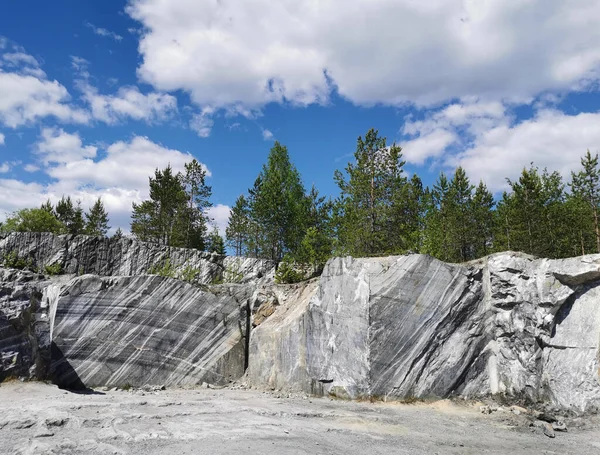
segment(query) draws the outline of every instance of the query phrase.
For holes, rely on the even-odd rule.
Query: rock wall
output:
[[[156,385],[185,386],[203,383],[224,384],[243,376],[245,362],[246,308],[229,295],[218,296],[177,280],[155,276],[113,277],[84,276],[75,279],[65,287],[52,305],[55,313],[52,334],[53,347],[52,378],[58,384],[69,387],[93,386]]]
[[[0,269],[0,380],[13,376],[43,379],[49,377],[62,386],[114,386],[156,384],[183,386],[207,383],[224,384],[242,377],[251,385],[347,398],[395,399],[500,396],[512,402],[549,402],[561,408],[586,413],[600,408],[599,350],[600,332],[600,254],[562,260],[537,259],[523,254],[503,253],[462,265],[444,263],[424,255],[364,259],[334,258],[327,263],[320,278],[293,285],[274,285],[274,264],[253,259],[229,258],[144,244],[126,239],[116,241],[87,237],[15,234],[0,238],[0,253],[13,252],[34,262],[36,267],[60,263],[66,272],[94,271],[95,275],[49,277],[34,273]],[[180,270],[192,265],[202,272],[195,286],[176,279],[144,274],[149,266],[167,259]],[[231,283],[205,286],[223,280]]]
[[[274,276],[275,265],[272,261],[250,258],[225,257],[196,250],[163,246],[157,244],[142,242],[128,238],[114,239],[88,236],[56,235],[48,233],[24,233],[0,234],[0,259],[10,254],[29,262],[34,270],[44,272],[46,266],[59,264],[63,273],[70,274],[94,274],[102,276],[135,276],[147,274],[168,263],[176,277],[181,278],[189,277],[194,284],[209,284],[224,281],[242,283],[247,283]]]
[[[253,385],[281,388],[351,398],[409,399],[456,396],[473,397],[499,394],[512,401],[549,401],[563,408],[588,412],[600,406],[600,383],[598,373],[598,351],[600,340],[600,308],[596,287],[600,282],[600,255],[560,260],[535,259],[526,255],[504,253],[465,265],[446,264],[429,257],[420,255],[371,259],[338,258],[329,261],[318,283],[309,291],[279,307],[273,315],[253,331],[250,343],[250,362],[246,379]]]

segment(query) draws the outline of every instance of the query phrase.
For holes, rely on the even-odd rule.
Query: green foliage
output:
[[[407,214],[408,210],[406,195],[407,180],[404,175],[401,148],[394,144],[388,146],[385,137],[380,137],[377,130],[370,129],[364,139],[359,136],[354,156],[356,163],[348,163],[344,173],[336,170],[334,178],[340,189],[340,196],[337,200],[335,212],[338,253],[359,256],[371,256],[405,251],[414,240]]]
[[[186,173],[174,174],[172,169],[169,165],[163,170],[156,169],[154,177],[149,177],[150,199],[139,204],[133,203],[131,231],[140,240],[171,246],[204,249],[204,237],[206,233],[206,220],[205,209],[211,206],[209,199],[211,192],[211,188],[205,184],[205,171],[197,161],[193,161],[185,165]]]
[[[32,258],[19,257],[16,251],[12,251],[5,253],[2,263],[4,267],[22,270],[26,270],[35,271],[33,266],[34,262]]]
[[[65,229],[64,225],[57,219],[55,215],[42,208],[35,208],[31,209],[22,209],[17,211],[10,215],[2,225],[1,231],[5,233],[12,232],[48,232],[58,234],[63,233]]]
[[[53,275],[58,275],[62,274],[62,265],[59,263],[55,263],[53,264],[44,266],[44,270],[46,275],[55,276]]]
[[[242,256],[243,254],[247,254],[248,241],[250,237],[250,210],[248,202],[244,195],[240,195],[236,200],[235,204],[231,210],[227,228],[226,229],[226,237],[228,245],[233,249],[235,256]]]
[[[181,271],[180,275],[180,279],[187,282],[191,283],[195,282],[198,277],[200,274],[200,270],[199,270],[188,265]]]
[[[225,248],[225,244],[223,239],[219,233],[216,227],[215,227],[208,236],[207,241],[207,251],[211,253],[215,253],[221,255],[225,255],[226,253]]]
[[[110,228],[108,224],[108,215],[104,207],[102,200],[99,197],[94,204],[85,215],[86,220],[85,225],[85,234],[95,236],[100,236],[105,237]]]
[[[116,231],[111,238],[115,240],[119,240],[123,238],[124,236],[123,232],[120,227],[116,230]]]
[[[81,202],[77,200],[76,207],[73,203],[69,195],[68,197],[63,196],[56,205],[55,212],[57,219],[61,222],[64,227],[64,232],[75,235],[83,234],[85,226],[83,210],[81,207]]]
[[[306,227],[307,202],[303,185],[301,181],[300,175],[290,160],[287,148],[276,141],[269,154],[267,161],[255,182],[254,186],[250,192],[250,200],[249,204],[252,222],[251,231],[252,242],[250,247],[255,249],[257,256],[278,261],[288,252],[295,251],[303,238]]]
[[[223,282],[228,283],[241,283],[244,276],[238,264],[232,264],[225,268],[223,276]]]
[[[275,282],[279,284],[291,284],[300,282],[304,280],[304,273],[298,269],[298,267],[288,255],[279,263],[277,270],[275,274]]]
[[[176,269],[172,264],[169,257],[167,259],[159,263],[152,265],[148,270],[148,274],[171,278],[176,278],[177,276]]]

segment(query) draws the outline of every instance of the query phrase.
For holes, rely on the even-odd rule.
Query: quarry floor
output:
[[[302,396],[282,397],[276,393],[226,389],[176,389],[152,392],[114,390],[83,394],[68,392],[43,383],[22,383],[17,381],[0,385],[0,454],[241,454],[484,454],[600,454],[600,421],[596,416],[569,421],[569,431],[550,439],[539,430],[529,426],[528,417],[505,411],[482,415],[477,403],[441,401],[427,404],[370,403],[348,402]]]

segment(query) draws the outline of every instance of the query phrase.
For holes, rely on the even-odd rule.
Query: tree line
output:
[[[183,172],[175,173],[170,165],[149,177],[149,199],[132,205],[130,234],[140,240],[169,246],[191,248],[225,254],[227,244],[232,254],[316,266],[322,265],[329,257],[348,255],[362,257],[416,253],[424,253],[449,262],[466,262],[498,251],[513,250],[551,258],[558,258],[600,252],[599,206],[600,202],[600,172],[597,156],[588,152],[581,158],[581,168],[573,172],[566,182],[559,173],[536,167],[533,163],[522,171],[517,180],[507,179],[508,189],[496,200],[483,181],[474,184],[460,166],[450,176],[442,172],[432,186],[424,186],[420,176],[406,173],[401,147],[380,136],[377,130],[370,129],[365,136],[358,138],[353,161],[333,175],[340,192],[336,198],[323,197],[314,186],[307,189],[285,146],[276,141],[253,185],[235,201],[230,214],[225,241],[215,228],[211,229],[207,209],[211,207],[212,188],[206,184],[206,171],[196,159],[185,165]],[[0,225],[1,232],[32,231],[106,236],[111,227],[101,198],[86,212],[69,197],[64,197],[53,206],[49,201],[38,208],[18,210]],[[118,237],[123,235],[120,229],[114,234]]]
[[[509,189],[496,201],[483,180],[473,185],[462,167],[458,167],[451,177],[442,172],[432,186],[425,187],[417,174],[407,175],[401,149],[396,143],[390,144],[372,128],[364,137],[358,137],[354,160],[343,169],[335,172],[334,178],[340,192],[336,199],[322,197],[314,187],[307,191],[297,170],[291,161],[286,147],[276,142],[253,186],[237,199],[231,213],[226,233],[227,243],[235,254],[306,264],[321,264],[331,256],[376,256],[412,253],[424,253],[448,262],[465,262],[499,251],[513,250],[551,258],[559,258],[600,252],[600,234],[598,210],[600,202],[600,173],[597,156],[588,152],[581,160],[581,169],[574,172],[566,183],[560,174],[536,167],[533,163],[522,171],[517,180],[507,179]]]

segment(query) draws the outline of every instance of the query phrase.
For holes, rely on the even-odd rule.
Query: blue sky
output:
[[[286,145],[308,188],[313,182],[324,194],[336,196],[333,172],[345,166],[355,148],[356,138],[372,127],[403,147],[409,173],[417,172],[427,184],[433,182],[441,170],[450,173],[461,164],[475,183],[481,178],[497,193],[531,161],[568,175],[588,148],[596,153],[600,145],[600,3],[594,0],[428,0],[333,0],[317,2],[309,0],[105,0],[101,2],[22,0],[0,4],[0,218],[15,210],[69,194],[87,206],[101,196],[110,212],[113,226],[127,229],[131,203],[147,198],[147,177],[154,169],[170,163],[179,170],[193,155],[209,169],[215,207],[211,213],[221,228],[226,224],[229,206],[253,183],[275,139]]]

